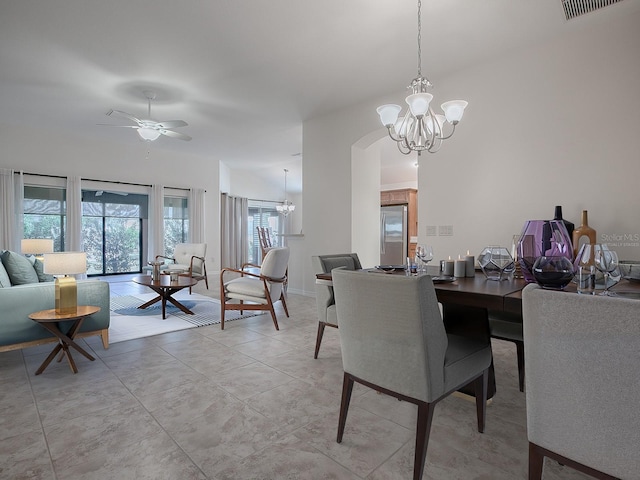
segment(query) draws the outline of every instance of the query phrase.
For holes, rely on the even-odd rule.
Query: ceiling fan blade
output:
[[[95,125],[102,126],[106,126],[122,128],[132,128],[136,129],[140,128],[139,125],[123,125],[105,124],[99,124],[101,123]]]
[[[128,113],[122,111],[116,110],[110,110],[107,114],[107,116],[111,116],[113,114],[126,118],[138,124],[139,125],[141,125],[141,120]]]
[[[156,122],[158,123],[156,125],[160,128],[167,129],[171,129],[179,127],[184,127],[189,125],[185,121],[181,120],[168,120],[170,121],[166,121]]]
[[[192,137],[189,136],[181,133],[170,130],[162,129],[160,129],[160,133],[166,136],[183,140],[188,141],[192,140]]]

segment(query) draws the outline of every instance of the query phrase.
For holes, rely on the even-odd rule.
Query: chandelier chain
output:
[[[418,29],[417,42],[418,46],[417,50],[418,54],[418,77],[422,77],[421,70],[421,0],[418,0]]]

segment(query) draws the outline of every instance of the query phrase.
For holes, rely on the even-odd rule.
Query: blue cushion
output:
[[[14,285],[18,285],[34,283],[39,283],[38,276],[32,264],[26,257],[11,251],[5,251],[0,257],[13,286]]]
[[[33,267],[36,272],[39,282],[50,282],[55,280],[54,276],[49,274],[44,274],[44,264],[39,259],[35,258],[34,259]]]
[[[7,272],[3,265],[1,261],[0,262],[0,288],[12,287],[11,286],[11,282]]]

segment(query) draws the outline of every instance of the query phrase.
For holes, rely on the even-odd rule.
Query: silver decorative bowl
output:
[[[640,282],[640,261],[636,260],[635,261],[629,260],[624,260],[619,262],[619,267],[622,277],[628,280],[636,282]]]

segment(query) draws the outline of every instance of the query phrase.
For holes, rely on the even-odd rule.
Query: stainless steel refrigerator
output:
[[[381,206],[381,212],[380,265],[402,265],[406,263],[407,251],[407,205],[398,205],[396,206]]]

